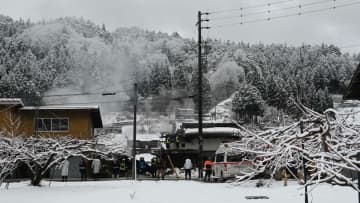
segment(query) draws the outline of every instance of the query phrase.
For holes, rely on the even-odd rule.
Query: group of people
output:
[[[205,175],[203,181],[206,182],[206,181],[210,182],[210,179],[213,168],[213,163],[209,157],[206,161],[205,159],[203,170],[205,171]],[[191,171],[193,167],[193,165],[191,159],[187,158],[186,160],[185,158],[185,162],[183,167],[185,171],[185,180],[191,180]]]
[[[137,163],[137,173],[144,175],[149,175],[154,178],[160,179],[164,179],[165,175],[165,164],[161,157],[153,157],[150,162],[150,165],[146,163],[145,159],[141,156],[140,159]],[[132,160],[128,158],[123,158],[119,159],[113,158],[112,163],[112,178],[125,177],[131,176],[132,166]],[[100,176],[100,171],[102,167],[101,161],[98,156],[91,161],[91,167],[94,180],[97,180]],[[81,178],[81,181],[86,181],[88,172],[87,160],[81,159],[79,163],[79,170]],[[185,162],[183,167],[185,172],[185,180],[191,180],[191,171],[193,168],[193,164],[190,158],[186,158]],[[204,162],[203,170],[205,171],[204,181],[210,181],[210,177],[212,172],[212,166],[213,164],[210,159],[209,159]],[[62,181],[68,181],[69,168],[70,164],[69,159],[66,159],[63,164],[61,170]]]
[[[150,162],[150,165],[148,165],[143,157],[140,157],[140,159],[137,163],[137,170],[138,174],[146,175],[150,175],[151,177],[161,179],[159,178],[164,179],[165,175],[165,164],[160,157],[153,157]]]
[[[131,175],[132,163],[131,159],[125,158],[121,158],[120,161],[118,159],[114,158],[112,162],[113,173],[112,177],[114,178],[123,177],[127,177]]]
[[[93,173],[94,180],[96,180],[99,178],[100,174],[101,166],[101,162],[99,158],[99,157],[95,158],[94,158],[91,163],[92,175]],[[64,162],[61,168],[61,171],[62,181],[66,182],[68,180],[70,163],[69,159],[70,157],[64,161]],[[79,163],[79,169],[81,180],[82,181],[86,181],[87,179],[87,162],[85,159],[81,159]]]

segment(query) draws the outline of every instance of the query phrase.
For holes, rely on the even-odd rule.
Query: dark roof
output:
[[[355,72],[347,89],[346,88],[346,93],[345,93],[343,98],[346,99],[360,100],[360,64],[359,64]]]
[[[65,106],[27,106],[20,108],[20,110],[25,111],[45,110],[64,110],[69,111],[86,110],[90,112],[90,115],[92,120],[93,128],[101,128],[103,127],[102,120],[100,112],[100,108],[97,106],[69,106],[63,105]]]

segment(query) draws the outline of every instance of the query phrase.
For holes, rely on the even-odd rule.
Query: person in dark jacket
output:
[[[212,174],[212,169],[213,161],[212,163],[210,156],[204,163],[205,176],[204,177],[204,182],[206,182],[206,178],[208,182],[210,182],[211,172]]]
[[[157,174],[155,173],[157,173],[158,165],[158,161],[157,157],[153,157],[151,160],[151,164],[150,171],[153,178],[155,178]]]
[[[126,165],[127,163],[126,168],[127,166],[127,171],[126,176],[129,177],[132,175],[132,164],[133,164],[131,159],[130,158],[126,158]]]
[[[81,181],[86,181],[87,179],[87,166],[86,162],[83,158],[80,160],[79,167],[79,168],[81,176]]]
[[[140,157],[140,159],[138,163],[138,173],[141,174],[145,174],[146,172],[146,163],[143,157]]]
[[[165,174],[164,163],[162,157],[159,157],[157,160],[157,162],[156,167],[157,165],[156,174],[157,178],[160,179],[160,177],[163,181],[165,177]]]
[[[119,170],[120,172],[119,168],[119,164],[117,159],[115,157],[112,161],[113,174],[112,177],[114,178],[118,178],[119,176]]]

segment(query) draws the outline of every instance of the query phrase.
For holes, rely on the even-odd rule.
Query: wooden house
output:
[[[99,106],[25,106],[20,99],[16,99],[0,98],[0,129],[4,134],[13,136],[15,135],[32,136],[36,135],[48,137],[55,136],[69,136],[80,139],[91,139],[94,135],[94,129],[103,127]]]

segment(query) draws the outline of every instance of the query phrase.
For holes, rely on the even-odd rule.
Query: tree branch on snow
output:
[[[329,109],[322,114],[320,114],[300,104],[296,104],[305,114],[302,120],[291,125],[270,130],[257,134],[253,133],[249,133],[242,138],[242,140],[231,143],[232,149],[240,154],[248,153],[254,155],[252,160],[253,166],[253,170],[247,174],[237,177],[233,184],[238,184],[255,176],[265,172],[270,174],[272,179],[276,173],[283,169],[297,168],[303,172],[302,165],[302,161],[304,158],[306,169],[310,177],[307,182],[306,185],[317,184],[323,182],[330,182],[335,184],[352,186],[355,190],[360,190],[354,180],[345,176],[342,171],[360,172],[360,160],[357,160],[357,155],[360,151],[359,129],[354,128],[346,124],[340,115],[334,109]],[[290,174],[296,178],[296,174]]]

